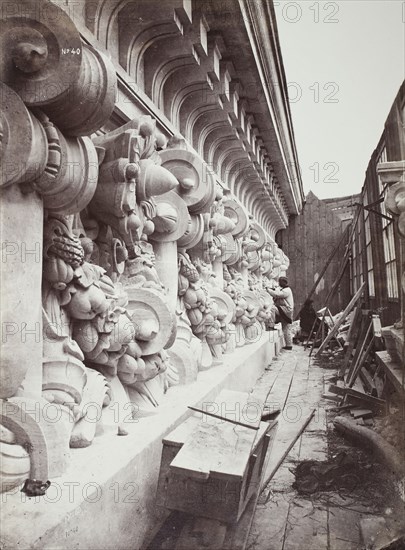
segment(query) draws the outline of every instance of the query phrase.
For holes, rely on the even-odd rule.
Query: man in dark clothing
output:
[[[309,300],[311,299],[305,301],[299,315],[300,319],[300,324],[301,332],[305,333],[305,334],[310,336],[311,330],[317,332],[320,322],[320,321],[313,306],[313,300]]]

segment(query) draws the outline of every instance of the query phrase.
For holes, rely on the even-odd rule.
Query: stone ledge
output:
[[[156,415],[137,419],[132,423],[127,423],[128,436],[120,437],[110,432],[96,438],[90,447],[83,449],[72,449],[71,465],[62,477],[53,480],[46,496],[29,499],[17,489],[2,495],[2,512],[1,547],[7,550],[35,548],[58,550],[63,549],[84,548],[92,550],[141,548],[147,535],[153,532],[165,516],[165,511],[156,509],[155,498],[161,456],[162,438],[189,416],[188,405],[196,405],[203,400],[211,400],[224,388],[243,391],[250,390],[280,347],[280,331],[264,333],[259,341],[237,349],[234,353],[224,356],[224,364],[199,373],[197,381],[187,386],[178,386],[169,390]]]
[[[387,326],[382,328],[382,335],[384,338],[386,348],[391,357],[393,361],[401,363],[404,351],[404,342],[403,329],[397,329],[393,326]]]

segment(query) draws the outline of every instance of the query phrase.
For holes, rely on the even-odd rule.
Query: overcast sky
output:
[[[320,198],[324,198],[347,195],[359,192],[363,184],[368,161],[380,138],[387,115],[405,75],[405,2],[401,0],[342,0],[333,2],[274,0],[286,76],[289,87],[289,93],[294,129],[305,194],[311,190]]]

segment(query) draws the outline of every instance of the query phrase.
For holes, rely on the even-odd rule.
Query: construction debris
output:
[[[292,486],[301,494],[312,494],[324,491],[340,491],[345,488],[348,492],[352,491],[357,487],[366,482],[369,476],[369,465],[358,461],[355,457],[349,455],[345,452],[341,452],[328,461],[319,461],[311,460],[300,462],[295,471],[295,481]]]

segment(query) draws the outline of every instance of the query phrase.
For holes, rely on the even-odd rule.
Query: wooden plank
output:
[[[334,412],[341,412],[349,410],[353,408],[353,405],[351,404],[348,404],[344,405],[339,405],[336,407],[335,407],[328,409]]]
[[[296,358],[294,361],[294,365],[292,368],[291,362],[288,362],[288,369],[292,369],[289,377],[285,376],[281,376],[277,378],[274,384],[268,393],[264,401],[264,407],[274,411],[274,410],[279,409],[283,410],[285,406],[289,394],[296,369],[298,364],[298,360]]]
[[[211,418],[208,422],[200,422],[191,436],[187,440],[171,463],[170,468],[173,472],[185,474],[190,477],[201,479],[208,479],[211,472],[223,473],[227,476],[242,478],[245,471],[256,435],[256,430],[235,425]]]
[[[320,334],[322,334],[322,339],[323,341],[324,331],[324,327],[326,312],[326,307],[322,315],[321,321],[319,325],[315,336],[313,339],[309,356],[311,356],[315,346],[315,344],[318,340]]]
[[[322,393],[322,398],[325,399],[331,400],[336,402],[340,402],[342,398],[335,394],[330,394],[324,393],[323,395]]]
[[[376,386],[371,376],[365,367],[364,367],[360,370],[359,375],[361,380],[365,388],[369,394],[375,397],[378,397],[377,392]]]
[[[353,221],[351,225],[349,237],[347,242],[348,244],[343,258],[341,262],[339,273],[334,282],[331,286],[325,300],[325,304],[329,304],[329,300],[334,294],[340,283],[346,269],[349,260],[350,250],[350,244],[352,240],[352,236],[353,236],[356,230],[357,224],[360,218],[361,209],[359,205],[354,222]]]
[[[274,426],[268,433],[269,438],[268,445],[264,458],[261,470],[260,478],[256,488],[244,512],[237,523],[229,526],[226,535],[222,550],[244,550],[246,546],[258,500],[261,492],[264,472],[266,471],[276,434],[277,424],[274,424]]]
[[[339,375],[342,376],[344,375],[349,365],[350,360],[354,349],[357,342],[360,329],[363,321],[361,305],[357,305],[349,330],[347,337],[348,346],[345,355],[342,365],[339,370]]]
[[[362,310],[361,305],[357,305],[359,306],[356,306],[355,310],[349,329],[347,336],[347,341],[353,342],[355,341],[359,326],[359,323],[362,318]]]
[[[351,415],[355,418],[353,419],[361,418],[359,417],[366,419],[366,418],[370,418],[373,416],[373,412],[371,410],[367,409],[352,409],[354,410],[350,410]]]
[[[328,334],[327,336],[318,349],[315,355],[319,354],[324,350],[326,346],[330,341],[338,332],[339,327],[342,325],[348,315],[356,304],[360,297],[365,285],[364,281],[358,290],[345,309],[342,315],[336,323],[332,330]]]
[[[350,401],[354,401],[360,404],[365,404],[371,409],[376,412],[384,413],[386,409],[386,401],[360,392],[349,388],[346,388],[346,398],[349,397]]]
[[[330,384],[328,388],[328,391],[335,394],[340,395],[345,395],[346,392],[345,391],[346,388],[334,384]]]
[[[285,550],[324,550],[328,548],[328,529],[327,525],[328,519],[328,513],[326,507],[317,506],[310,498],[296,497],[291,499],[287,525],[283,545],[277,548]],[[266,547],[271,549],[271,546]]]
[[[227,480],[234,478],[242,478],[245,474],[249,461],[253,445],[262,437],[263,432],[269,429],[269,424],[262,422],[261,427],[257,432],[250,429],[232,426],[233,437],[231,436],[228,440],[233,447],[226,452],[222,452],[222,448],[224,435],[221,431],[221,438],[218,443],[221,445],[220,450],[211,465],[211,472],[214,477],[222,477]],[[230,434],[229,429],[226,433]]]
[[[373,337],[370,341],[368,345],[367,340],[369,336],[372,331],[372,322],[370,321],[367,329],[364,334],[360,336],[360,340],[351,366],[346,377],[346,380],[349,387],[351,387],[356,379],[360,368],[361,368],[368,354],[371,350],[373,343]],[[367,344],[366,353],[366,354],[363,353],[366,346]]]
[[[349,366],[348,372],[346,378],[347,379],[352,371],[353,365],[357,360],[360,350],[360,345],[364,340],[367,329],[369,322],[366,315],[362,310],[362,315],[360,319],[358,328],[355,332],[353,341],[350,352],[354,352],[352,357],[352,353],[347,357],[347,362],[346,367]]]
[[[362,517],[362,514],[351,507],[348,509],[344,508],[344,505],[340,505],[333,506],[334,502],[331,498],[331,502],[328,506],[328,525],[329,541],[328,548],[331,550],[358,550],[362,547],[360,541],[360,536],[358,526],[359,521]]]
[[[212,418],[225,421],[233,424],[251,429],[259,429],[246,423],[233,420],[224,416],[209,412],[206,410],[204,410],[190,406],[188,408],[193,411],[198,413],[202,413],[202,414]]]
[[[171,446],[180,447],[184,444],[187,438],[193,431],[201,420],[201,415],[193,414],[162,439],[163,443]]]
[[[353,371],[350,378],[348,382],[348,387],[353,387],[353,386],[357,380],[358,375],[371,351],[373,347],[374,343],[374,337],[372,337],[366,349],[363,354],[363,350],[365,342],[363,343],[362,347],[357,364],[354,366]]]
[[[368,393],[365,389],[359,377],[357,377],[354,382],[352,389],[362,393],[368,394]]]

